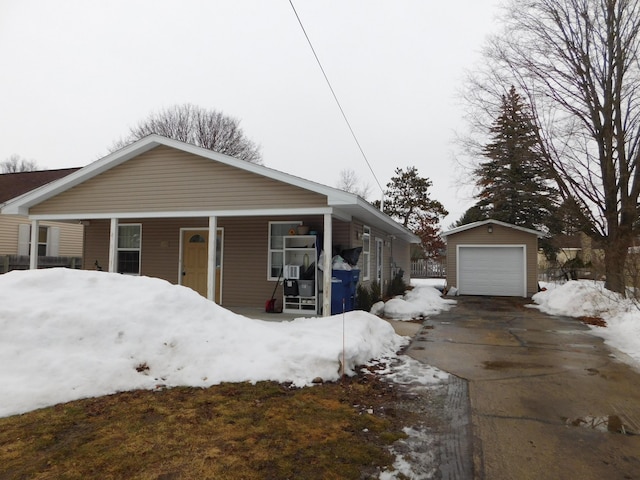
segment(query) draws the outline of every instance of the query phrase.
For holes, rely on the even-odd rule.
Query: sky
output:
[[[500,0],[458,0],[449,3],[432,0],[293,0],[294,5],[346,115],[375,174],[374,178],[342,117],[288,0],[115,0],[103,1],[67,0],[0,0],[0,162],[16,154],[48,169],[83,166],[107,154],[113,143],[149,114],[177,104],[189,103],[237,118],[247,136],[260,146],[265,166],[336,187],[343,169],[355,170],[362,183],[370,186],[369,200],[378,199],[397,168],[417,167],[419,174],[432,180],[431,196],[450,210],[443,227],[458,219],[472,203],[470,188],[460,184],[454,136],[466,129],[459,95],[466,72],[480,61],[480,50],[487,35],[496,31]]]

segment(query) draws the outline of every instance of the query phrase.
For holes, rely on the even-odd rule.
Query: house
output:
[[[500,221],[490,219],[464,225],[443,233],[447,246],[447,283],[449,287],[456,287],[461,295],[519,296],[529,297],[538,291],[538,265],[537,261],[538,249],[538,238],[545,236],[542,232],[505,223]]]
[[[327,272],[332,271],[332,253],[357,248],[362,248],[357,265],[359,273],[356,279],[365,284],[375,280],[385,287],[400,268],[408,275],[410,264],[410,245],[419,242],[418,237],[356,195],[271,169],[157,135],[150,135],[55,182],[12,201],[3,206],[2,213],[28,216],[34,228],[46,221],[81,221],[85,228],[83,268],[155,277],[190,287],[227,308],[244,307],[262,308],[274,290],[290,310],[317,313],[330,311],[333,275],[320,275],[316,266]],[[277,283],[284,272],[288,277],[312,280],[311,292],[285,295]]]
[[[40,264],[51,265],[65,264],[75,261],[79,262],[82,255],[83,230],[81,225],[77,223],[44,221],[40,222],[35,241],[37,242],[37,255],[40,259]],[[31,222],[26,216],[18,215],[0,215],[0,273],[16,268],[27,268],[29,264],[29,247],[31,240]],[[78,170],[77,168],[0,174],[0,207],[12,199],[20,196],[66,176]]]

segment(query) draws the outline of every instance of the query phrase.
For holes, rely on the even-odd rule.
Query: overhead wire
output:
[[[293,3],[293,0],[288,0],[299,24],[308,43],[327,84],[336,103],[360,152],[372,175],[378,186],[384,195],[384,191],[361,145],[336,94],[319,58],[302,22],[300,17],[297,12]]]

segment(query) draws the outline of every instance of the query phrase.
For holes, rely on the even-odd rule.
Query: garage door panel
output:
[[[458,286],[460,294],[469,295],[524,296],[525,271],[524,260],[524,248],[511,246],[505,247],[468,247],[460,246],[458,252]]]

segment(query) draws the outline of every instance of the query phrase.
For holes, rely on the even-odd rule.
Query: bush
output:
[[[404,274],[403,270],[399,270],[395,275],[392,280],[387,290],[387,295],[390,299],[399,295],[404,295],[409,286],[403,281]]]
[[[364,311],[369,312],[374,303],[371,298],[371,294],[368,288],[364,287],[362,284],[358,284],[357,289],[357,308]]]

